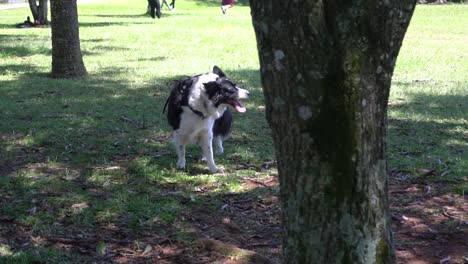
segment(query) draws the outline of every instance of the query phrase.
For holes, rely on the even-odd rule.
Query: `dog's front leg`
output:
[[[204,132],[202,137],[201,135],[200,144],[203,152],[203,156],[206,160],[210,173],[223,173],[223,170],[219,168],[215,165],[213,154],[212,143],[213,139],[213,135],[211,131],[205,133]]]
[[[214,137],[215,144],[217,149],[217,153],[220,154],[224,153],[223,142],[223,137],[220,135],[218,135]]]
[[[176,145],[177,152],[178,158],[178,160],[176,164],[176,168],[179,169],[184,169],[186,164],[185,153],[185,145],[179,144],[181,145]]]
[[[185,145],[181,140],[179,133],[175,132],[173,135],[173,140],[178,158],[176,165],[176,168],[179,169],[184,169],[186,164],[185,153]]]

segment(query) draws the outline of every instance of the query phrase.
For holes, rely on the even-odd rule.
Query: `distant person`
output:
[[[17,24],[16,27],[19,28],[28,28],[37,27],[41,27],[40,23],[36,20],[35,22],[34,20],[34,23],[31,21],[30,16],[27,16],[27,19],[22,23]]]
[[[221,8],[223,15],[226,14],[227,9],[228,9],[234,6],[234,0],[222,0],[221,7]]]
[[[148,0],[149,9],[151,17],[154,19],[156,16],[159,19],[161,16],[161,8],[160,1],[158,0]]]

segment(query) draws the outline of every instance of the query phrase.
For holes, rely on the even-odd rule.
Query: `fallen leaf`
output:
[[[432,176],[436,175],[436,170],[432,169],[418,169],[417,171],[419,175],[417,176],[421,177]]]
[[[70,207],[73,209],[82,209],[89,208],[89,205],[86,203],[78,203],[74,204]]]
[[[425,190],[427,194],[431,193],[432,188],[430,187],[432,186],[429,185],[425,186]]]
[[[447,170],[447,171],[442,172],[440,176],[443,177],[447,176],[449,174],[453,172],[451,170]]]
[[[231,221],[231,219],[226,217],[226,218],[223,219],[222,222],[230,231],[233,231],[237,233],[241,232],[241,228],[235,223]]]
[[[141,255],[148,255],[152,250],[152,249],[151,245],[148,244],[145,248],[145,249]]]
[[[35,206],[31,208],[26,211],[28,212],[32,215],[34,215],[36,213],[37,209],[37,207]]]

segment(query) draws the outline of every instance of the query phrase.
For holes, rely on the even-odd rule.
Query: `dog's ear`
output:
[[[218,75],[220,77],[226,77],[226,76],[222,70],[217,66],[215,65],[213,68],[213,73]]]

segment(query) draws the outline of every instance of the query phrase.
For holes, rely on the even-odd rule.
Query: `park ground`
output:
[[[242,0],[223,17],[217,1],[188,0],[177,2],[176,11],[164,10],[161,20],[153,20],[145,15],[146,1],[78,1],[81,45],[88,76],[74,80],[55,80],[48,77],[51,61],[50,28],[17,29],[13,26],[24,21],[29,12],[27,8],[0,10],[0,263],[265,263],[280,262],[282,228],[276,165],[269,128],[264,117],[265,108],[260,83],[257,49],[248,6]],[[468,5],[417,6],[397,62],[389,103],[388,162],[391,212],[398,263],[466,263],[468,259],[466,190],[468,171],[468,27]],[[189,149],[188,169],[180,172],[174,168],[175,154],[170,142],[170,129],[161,112],[169,91],[167,83],[181,76],[207,72],[217,64],[233,79],[251,91],[247,114],[235,114],[235,129],[232,137],[225,145],[225,154],[216,157],[216,161],[225,171],[225,175],[208,175],[205,164],[198,161],[201,152],[195,147]]]

